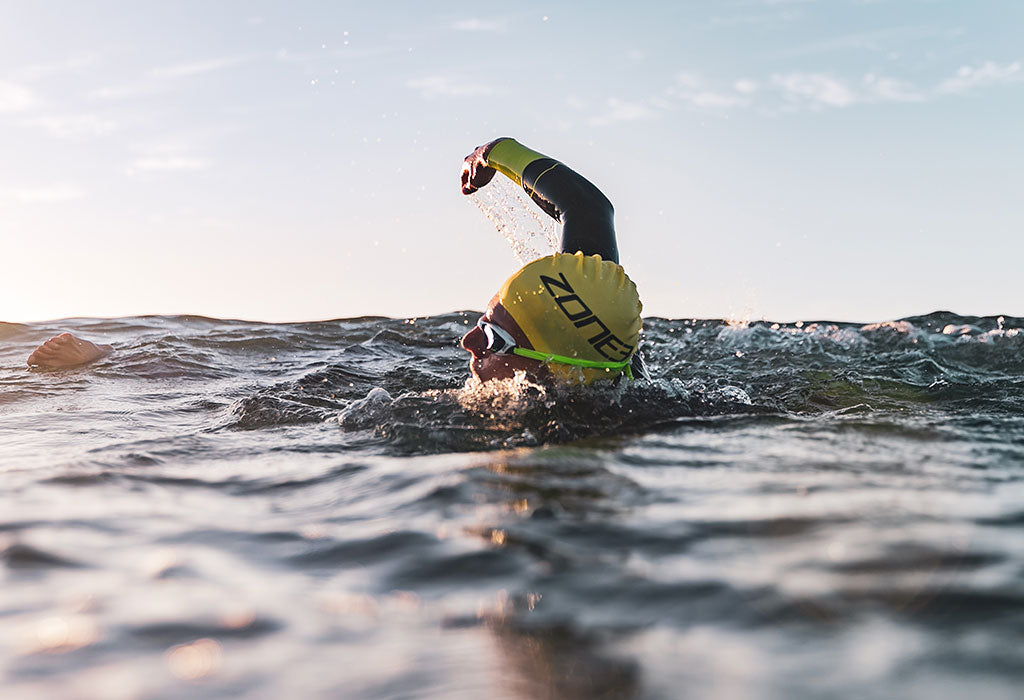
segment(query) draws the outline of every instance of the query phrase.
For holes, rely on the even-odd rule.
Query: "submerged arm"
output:
[[[563,225],[561,252],[572,253],[580,251],[587,255],[599,254],[603,259],[619,262],[613,219],[614,210],[609,200],[597,187],[562,163],[530,149],[510,138],[500,138],[476,149],[465,161],[462,176],[462,192],[468,195],[488,183],[497,170],[521,186],[544,211]]]

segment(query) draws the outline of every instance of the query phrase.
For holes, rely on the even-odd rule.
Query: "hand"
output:
[[[470,154],[464,160],[461,176],[462,193],[468,195],[487,185],[493,177],[496,171],[487,165],[487,156],[496,143],[504,139],[503,137],[478,147]]]

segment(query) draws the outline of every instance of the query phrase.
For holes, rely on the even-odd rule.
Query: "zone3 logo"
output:
[[[575,292],[563,273],[559,273],[559,279],[540,274],[540,280],[566,318],[578,328],[594,323],[600,328],[599,332],[587,340],[599,354],[611,361],[618,362],[625,360],[632,352],[634,347],[625,343],[612,333],[608,328]],[[566,293],[560,295],[553,290],[554,288]],[[621,353],[618,358],[608,353]]]

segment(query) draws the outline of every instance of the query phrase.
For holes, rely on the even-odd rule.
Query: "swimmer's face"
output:
[[[535,382],[542,381],[547,373],[541,362],[511,354],[500,354],[487,350],[487,340],[482,330],[475,325],[461,340],[461,346],[471,354],[470,367],[473,374],[483,383],[492,379],[512,379],[516,371],[523,371]],[[496,294],[491,300],[481,320],[493,323],[510,333],[518,345],[525,348],[532,348],[525,335],[512,317],[499,302]]]

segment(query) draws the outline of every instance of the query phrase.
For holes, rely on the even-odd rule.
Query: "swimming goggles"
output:
[[[630,380],[634,379],[631,366],[631,358],[618,362],[603,362],[581,359],[518,347],[515,340],[508,331],[492,323],[482,320],[477,321],[477,326],[483,333],[487,341],[486,350],[498,354],[512,354],[544,362],[554,362],[579,367],[623,371]]]

